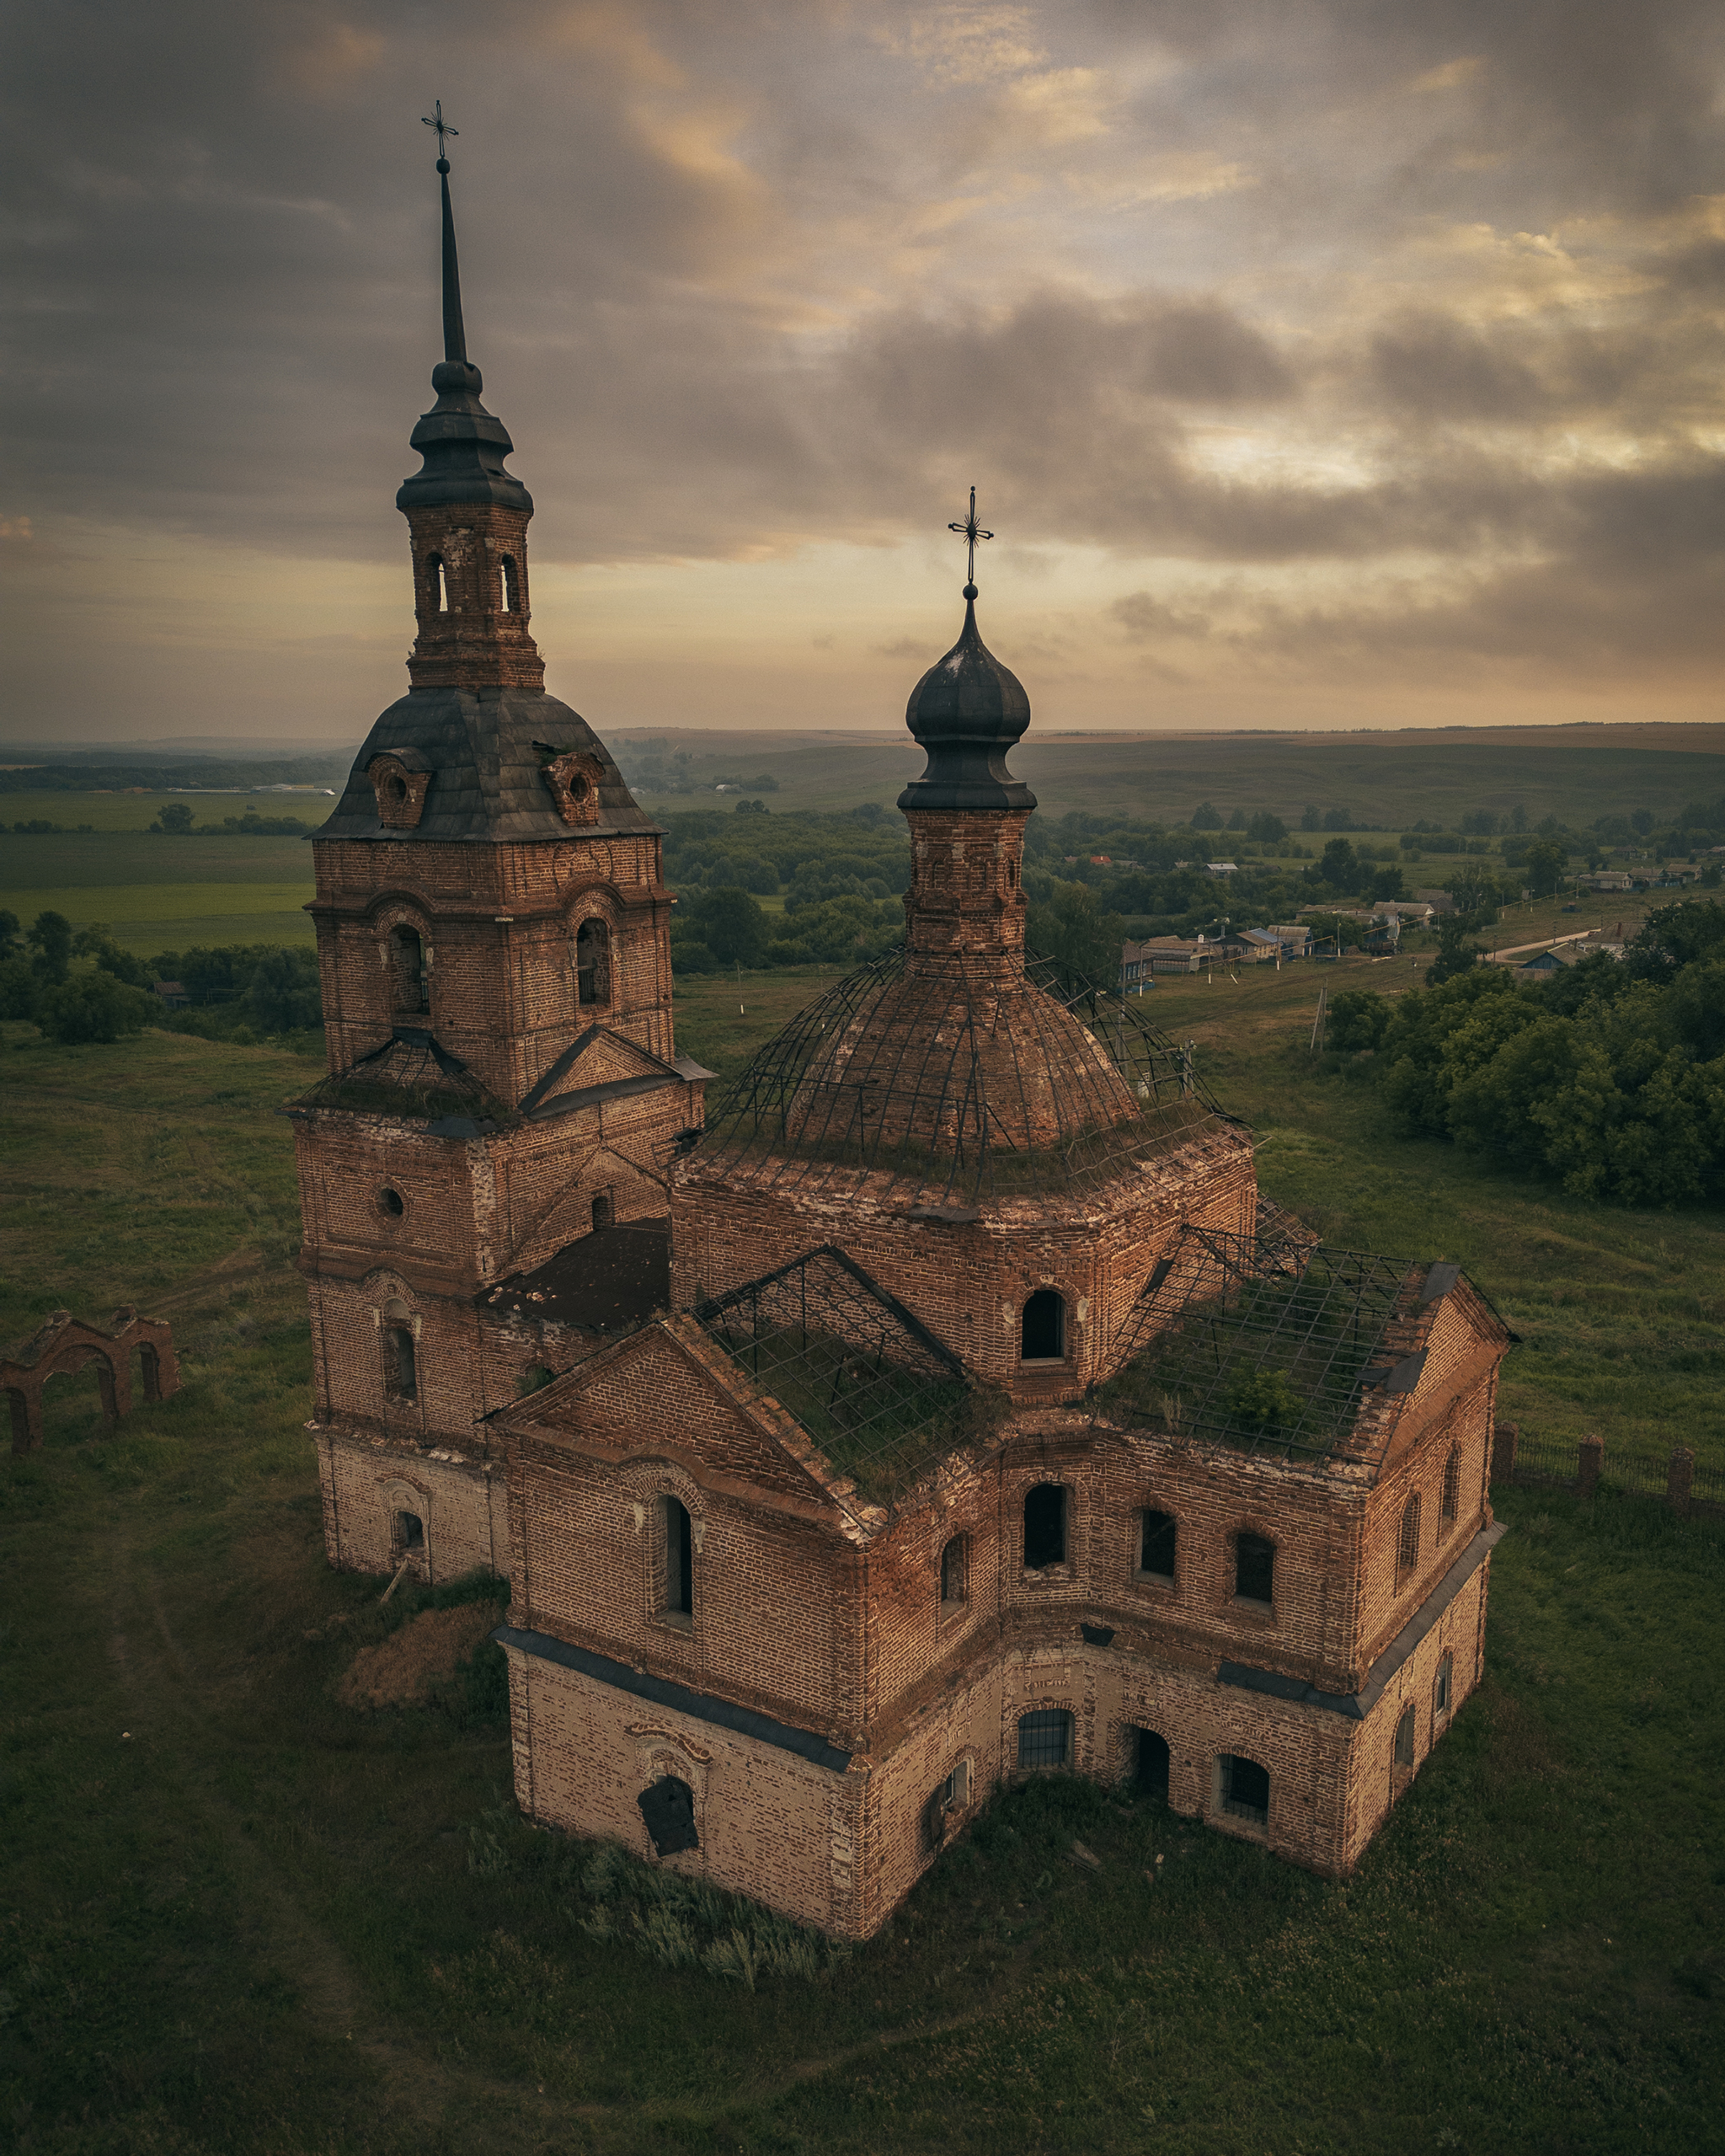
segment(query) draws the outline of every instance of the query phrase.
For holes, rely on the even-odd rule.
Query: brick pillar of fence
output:
[[[1494,1424],[1491,1470],[1491,1479],[1495,1482],[1514,1482],[1519,1426],[1511,1421],[1498,1420]]]
[[[1604,1452],[1603,1439],[1595,1432],[1580,1441],[1578,1451],[1578,1493],[1584,1499],[1595,1495],[1602,1472]]]
[[[1690,1504],[1696,1455],[1691,1448],[1680,1446],[1673,1448],[1668,1467],[1667,1501],[1680,1515],[1687,1516]]]

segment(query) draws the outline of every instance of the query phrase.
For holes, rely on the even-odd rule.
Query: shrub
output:
[[[1327,1045],[1342,1051],[1374,1050],[1381,1045],[1390,1019],[1391,1006],[1384,997],[1370,990],[1353,990],[1338,994],[1328,1008]]]
[[[44,990],[37,1012],[38,1023],[50,1037],[66,1044],[115,1041],[124,1035],[138,1034],[152,1020],[157,1008],[151,996],[99,970],[72,976]]]

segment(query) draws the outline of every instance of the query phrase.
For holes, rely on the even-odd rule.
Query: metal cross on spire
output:
[[[455,137],[459,132],[444,120],[440,99],[435,101],[434,108],[435,117],[424,117],[421,123],[435,128],[437,136],[440,169],[447,170],[446,137]]]
[[[968,559],[966,597],[975,597],[975,548],[978,542],[991,540],[995,534],[979,527],[976,512],[976,490],[974,485],[969,489],[969,506],[968,518],[963,522],[951,522],[948,528],[955,534],[963,537],[967,540]]]

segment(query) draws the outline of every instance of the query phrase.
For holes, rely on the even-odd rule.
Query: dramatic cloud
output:
[[[480,9],[394,0],[287,0],[267,10],[175,0],[148,11],[72,0],[12,21],[3,271],[9,420],[0,541],[15,593],[8,732],[355,734],[394,687],[409,622],[393,495],[436,349],[435,145],[418,119],[440,92],[451,112],[470,344],[536,498],[537,622],[560,687],[575,670],[628,719],[888,723],[916,660],[949,641],[953,567],[937,545],[972,482],[999,538],[987,563],[990,636],[1006,657],[1036,655],[1038,709],[1104,721],[1252,720],[1278,683],[1372,705],[1452,693],[1480,717],[1694,712],[1717,670],[1725,453],[1725,31],[1699,0],[1355,4],[1355,0],[1067,0],[1023,6],[509,0]]]

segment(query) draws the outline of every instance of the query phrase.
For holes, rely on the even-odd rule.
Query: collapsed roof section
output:
[[[706,1332],[748,1377],[798,1422],[842,1479],[833,1487],[842,1501],[852,1485],[871,1505],[889,1505],[955,1445],[986,1442],[1012,1413],[1007,1397],[970,1384],[959,1360],[914,1315],[834,1245],[829,1245],[697,1308],[695,1315]]]
[[[1224,1119],[1193,1071],[1190,1057],[1145,1021],[1133,1001],[1092,986],[1064,987],[1054,965],[1033,959],[1008,974],[959,955],[908,955],[901,949],[850,974],[807,1007],[759,1053],[711,1106],[695,1173],[833,1196],[868,1194],[877,1201],[959,1211],[1009,1198],[1082,1195],[1147,1156],[1166,1151]]]
[[[1093,1396],[1102,1418],[1201,1450],[1225,1447],[1327,1473],[1375,1469],[1384,1458],[1423,1372],[1430,1331],[1439,1306],[1460,1279],[1459,1267],[1327,1248],[1277,1208],[1267,1207],[1261,1231],[1249,1237],[1224,1234],[1188,1223],[1153,1271],[1119,1337],[1120,1367]]]

